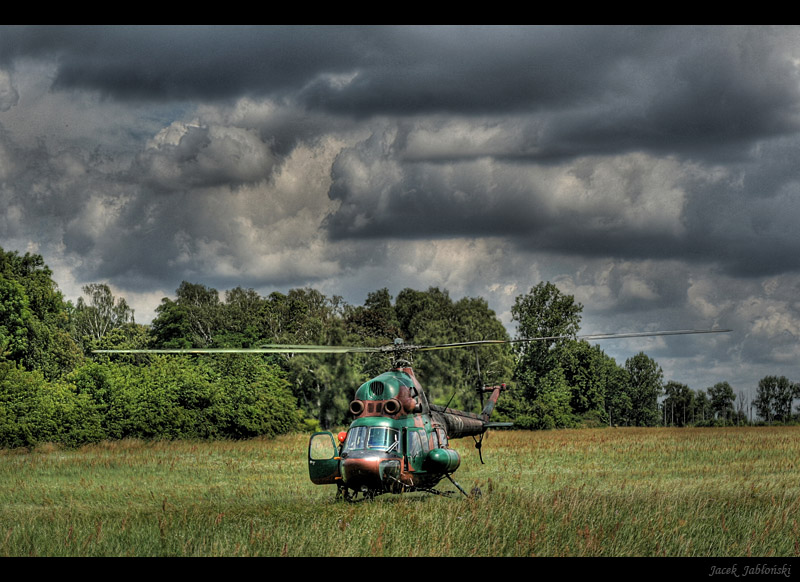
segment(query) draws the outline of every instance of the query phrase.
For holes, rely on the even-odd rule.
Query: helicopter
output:
[[[369,499],[381,494],[421,491],[437,494],[450,494],[433,488],[445,477],[466,496],[465,490],[451,477],[462,461],[457,451],[449,447],[449,439],[473,436],[479,452],[483,436],[490,427],[512,426],[512,423],[492,423],[489,419],[501,392],[507,388],[505,384],[479,388],[482,402],[484,394],[489,394],[488,401],[479,415],[431,403],[415,375],[410,361],[406,358],[412,351],[461,347],[495,342],[469,342],[431,346],[410,346],[397,339],[393,345],[377,349],[393,353],[392,369],[364,383],[357,389],[348,411],[355,417],[348,430],[341,432],[336,440],[331,432],[317,432],[310,437],[308,457],[310,480],[317,485],[337,484],[337,496],[346,500]]]
[[[512,423],[489,421],[500,394],[506,390],[506,384],[478,387],[482,410],[477,414],[431,403],[414,373],[410,358],[414,352],[563,339],[599,340],[672,335],[728,332],[728,329],[709,329],[543,337],[508,340],[482,340],[433,345],[414,345],[397,338],[393,344],[379,347],[352,346],[268,345],[258,348],[236,349],[219,348],[135,350],[95,350],[95,353],[178,353],[182,354],[227,353],[379,353],[391,355],[392,363],[389,370],[361,384],[349,406],[349,411],[354,417],[348,429],[335,436],[329,430],[311,434],[308,447],[308,469],[311,482],[317,485],[337,485],[337,497],[349,502],[374,499],[377,495],[420,492],[447,496],[456,492],[435,489],[446,478],[465,496],[470,496],[452,477],[462,462],[459,453],[448,445],[451,439],[473,437],[482,464],[482,439],[490,428],[511,427]],[[488,395],[485,406],[484,395]]]

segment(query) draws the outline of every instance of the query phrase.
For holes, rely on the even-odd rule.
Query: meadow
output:
[[[800,555],[800,427],[743,427],[739,428],[620,428],[544,431],[493,431],[484,441],[482,466],[470,438],[452,443],[462,453],[462,465],[454,477],[468,491],[477,485],[483,494],[473,498],[407,494],[353,504],[336,501],[334,486],[314,486],[308,479],[306,461],[307,434],[241,441],[195,442],[118,441],[67,450],[46,444],[31,450],[0,450],[0,556],[548,556],[795,557]],[[441,489],[453,489],[445,480]]]

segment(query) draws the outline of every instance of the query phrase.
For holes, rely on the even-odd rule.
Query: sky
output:
[[[583,334],[722,327],[732,333],[605,341],[600,346],[620,364],[642,350],[661,364],[665,377],[699,390],[725,380],[744,401],[765,375],[783,375],[798,382],[800,302],[800,31],[798,27],[460,26],[0,26],[0,248],[43,255],[66,299],[76,301],[86,283],[105,283],[134,308],[137,322],[150,323],[160,302],[186,280],[223,291],[242,286],[264,294],[309,286],[358,306],[377,289],[447,289],[452,298],[483,297],[514,336],[511,308],[516,298],[545,280],[581,303]]]

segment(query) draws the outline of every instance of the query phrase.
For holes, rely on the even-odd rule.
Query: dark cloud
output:
[[[0,36],[0,62],[24,57],[57,59],[58,66],[53,83],[55,89],[85,89],[98,91],[112,98],[126,100],[227,99],[249,94],[280,94],[284,89],[301,87],[321,71],[335,73],[340,64],[357,60],[357,43],[350,43],[359,32],[336,27],[192,26],[39,26],[5,27]]]
[[[507,324],[514,298],[542,280],[553,280],[585,305],[587,333],[720,325],[745,330],[739,340],[699,338],[676,347],[665,340],[613,349],[616,358],[647,348],[666,359],[672,373],[757,375],[746,364],[785,365],[800,353],[793,341],[800,318],[797,301],[800,242],[794,234],[799,217],[797,29],[781,27],[411,26],[0,26],[0,246],[41,252],[74,294],[81,284],[103,280],[151,304],[186,279],[220,288],[314,286],[359,302],[377,288],[447,286],[453,295],[485,295]]]
[[[90,89],[117,99],[228,99],[249,95],[281,97],[313,109],[357,116],[447,113],[465,115],[526,113],[544,115],[544,128],[535,149],[543,156],[649,147],[659,149],[726,145],[759,136],[781,134],[796,128],[796,69],[784,52],[782,31],[747,27],[506,27],[484,26],[458,27],[158,26],[5,27],[0,35],[0,62],[29,57],[58,59],[53,85],[56,89]]]

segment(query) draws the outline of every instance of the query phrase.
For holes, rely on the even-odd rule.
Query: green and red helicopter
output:
[[[168,353],[179,354],[230,353],[382,353],[392,356],[392,368],[360,385],[349,408],[354,418],[348,429],[335,436],[327,431],[314,433],[310,438],[308,449],[308,464],[310,480],[317,485],[337,485],[337,497],[350,501],[373,498],[381,494],[419,491],[443,495],[452,494],[434,488],[446,478],[465,496],[469,495],[452,477],[461,464],[460,454],[449,446],[450,439],[473,437],[480,454],[482,438],[490,428],[511,426],[511,423],[490,422],[490,418],[500,394],[507,388],[505,384],[479,387],[483,409],[477,414],[430,403],[411,366],[411,354],[422,351],[477,347],[483,345],[570,339],[599,340],[672,335],[727,332],[731,330],[711,329],[572,336],[557,336],[508,340],[484,340],[422,346],[406,344],[398,339],[391,345],[379,347],[292,345],[271,345],[249,349],[226,349],[96,350],[96,353]],[[488,395],[487,402],[483,405],[483,395]]]

